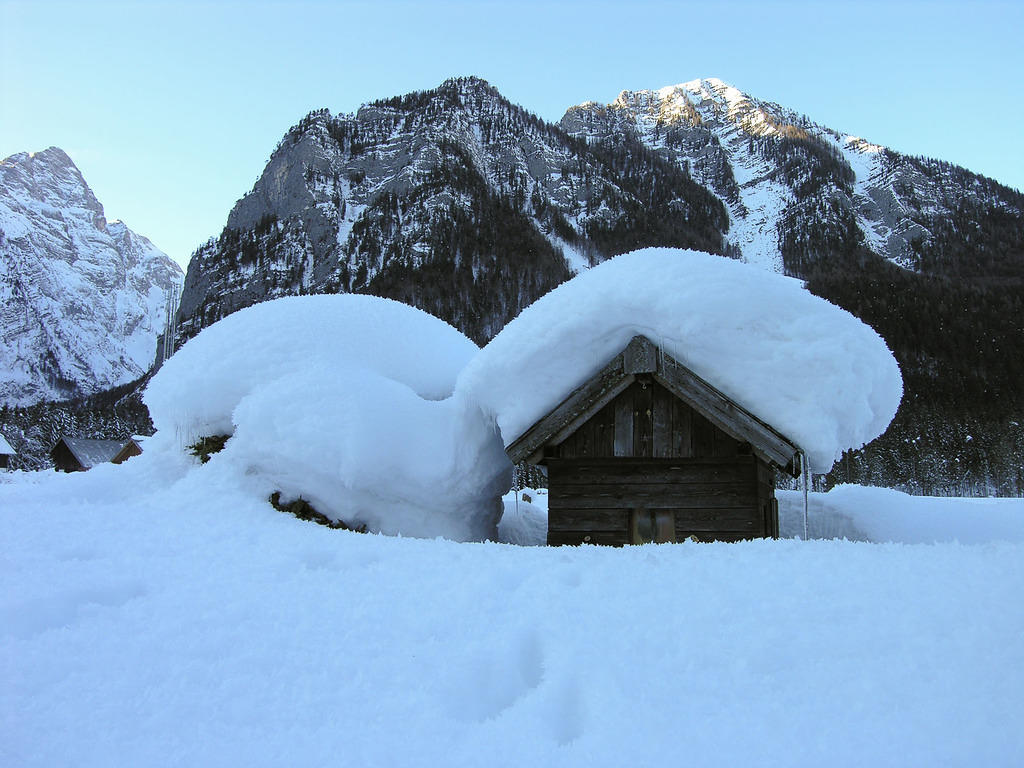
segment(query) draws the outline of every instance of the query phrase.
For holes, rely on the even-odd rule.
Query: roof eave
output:
[[[649,374],[664,387],[705,416],[718,427],[738,440],[750,443],[756,455],[777,468],[794,476],[800,472],[799,448],[791,441],[666,353],[645,336],[637,335],[602,370],[574,390],[558,406],[509,444],[507,452],[512,461],[536,463],[542,459],[544,446],[551,444],[557,445],[635,380],[637,375]]]

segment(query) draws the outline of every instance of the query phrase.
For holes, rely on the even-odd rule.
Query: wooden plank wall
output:
[[[728,457],[737,455],[741,449],[740,443],[649,377],[641,377],[549,453],[560,458],[582,458],[639,457],[648,458]]]
[[[764,520],[763,524],[766,536],[778,539],[779,533],[778,506],[774,495],[775,483],[775,472],[771,467],[762,461],[757,461],[757,482],[758,504]]]
[[[581,543],[628,544],[631,510],[671,510],[675,520],[676,537],[679,542],[693,536],[701,540],[733,541],[771,535],[760,493],[759,472],[763,462],[752,456],[736,456],[727,458],[649,459],[552,459],[548,461],[549,481],[549,544],[577,544]]]
[[[774,471],[751,451],[651,378],[641,376],[559,445],[548,448],[549,496],[549,544],[624,544],[629,542],[631,510],[672,510],[678,542],[694,536],[702,540],[734,541],[749,538],[778,535],[778,520],[774,497]]]

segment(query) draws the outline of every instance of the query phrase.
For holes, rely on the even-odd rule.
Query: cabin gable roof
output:
[[[560,404],[514,440],[506,449],[513,462],[529,461],[534,464],[543,458],[545,446],[560,444],[640,376],[649,376],[729,435],[752,446],[754,453],[772,465],[793,475],[799,474],[798,447],[768,424],[762,421],[669,355],[644,336],[638,335],[600,371],[566,397]]]

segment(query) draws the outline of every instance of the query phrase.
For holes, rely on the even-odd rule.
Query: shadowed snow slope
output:
[[[1020,543],[908,545],[793,540],[607,548],[535,548],[359,535],[302,522],[269,508],[254,476],[169,456],[157,457],[148,455],[74,476],[16,473],[0,480],[0,764],[23,768],[141,766],[641,766],[1011,766],[1024,751],[1020,717],[1024,703],[1023,551]]]
[[[845,449],[859,447],[882,433],[894,417],[902,395],[902,381],[896,360],[877,333],[847,312],[807,292],[798,281],[717,256],[673,249],[645,249],[614,258],[573,278],[532,304],[488,343],[459,376],[457,392],[494,411],[507,445],[599,370],[637,334],[643,334],[717,388],[806,450],[814,472],[826,472]]]

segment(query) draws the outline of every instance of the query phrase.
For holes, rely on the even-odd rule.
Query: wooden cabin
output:
[[[111,459],[111,463],[119,465],[130,458],[136,456],[141,455],[142,449],[138,441],[134,437],[126,442],[118,453]]]
[[[9,469],[13,459],[16,454],[13,448],[6,439],[2,433],[0,433],[0,470],[4,470]]]
[[[122,441],[118,440],[100,440],[65,437],[60,438],[50,453],[57,470],[67,472],[85,471],[99,464],[110,462],[119,464],[131,457],[142,454],[141,448],[135,440]]]
[[[612,544],[684,541],[730,541],[779,535],[778,508],[774,493],[776,471],[799,475],[798,448],[781,434],[717,390],[643,336],[635,336],[620,354],[508,446],[511,461],[539,464],[547,467],[549,501],[548,544]]]

